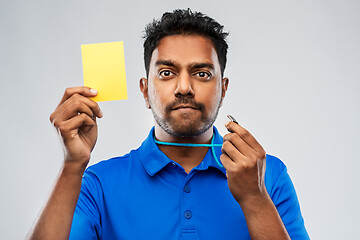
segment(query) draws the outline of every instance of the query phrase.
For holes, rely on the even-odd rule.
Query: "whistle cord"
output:
[[[214,136],[212,137],[211,144],[203,144],[185,143],[181,143],[165,142],[159,141],[155,139],[155,135],[154,138],[155,143],[162,145],[172,146],[176,146],[193,147],[210,147],[212,152],[212,154],[216,162],[219,166],[223,168],[223,166],[218,159],[215,153],[215,151],[214,147],[222,147],[222,144],[215,144],[214,141]]]

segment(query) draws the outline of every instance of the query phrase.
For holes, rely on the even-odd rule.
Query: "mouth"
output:
[[[181,104],[182,105],[178,105],[173,108],[173,110],[184,109],[197,109],[195,110],[199,109],[192,105],[182,104]]]

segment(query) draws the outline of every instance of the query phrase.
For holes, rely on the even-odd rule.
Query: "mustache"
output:
[[[205,105],[202,103],[196,102],[193,98],[185,97],[179,97],[175,99],[176,100],[166,106],[166,111],[170,111],[176,108],[180,105],[187,105],[195,109],[197,109],[201,111],[205,108]]]

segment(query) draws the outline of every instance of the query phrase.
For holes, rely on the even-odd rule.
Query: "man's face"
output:
[[[212,126],[217,116],[221,103],[226,91],[228,82],[227,78],[221,79],[221,72],[217,54],[211,41],[204,37],[196,35],[175,35],[165,37],[160,40],[157,48],[153,51],[150,63],[148,80],[144,79],[140,84],[148,83],[146,87],[141,87],[149,108],[151,108],[155,119],[158,125],[167,133],[177,137],[193,137],[202,134]]]

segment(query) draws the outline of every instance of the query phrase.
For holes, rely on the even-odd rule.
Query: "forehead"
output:
[[[195,63],[203,63],[205,62],[213,64],[216,68],[219,64],[217,53],[211,40],[205,37],[197,35],[173,35],[171,36],[167,36],[161,39],[157,47],[153,52],[150,64],[151,65],[155,64],[156,61],[161,60],[170,60],[179,64],[184,65]]]

